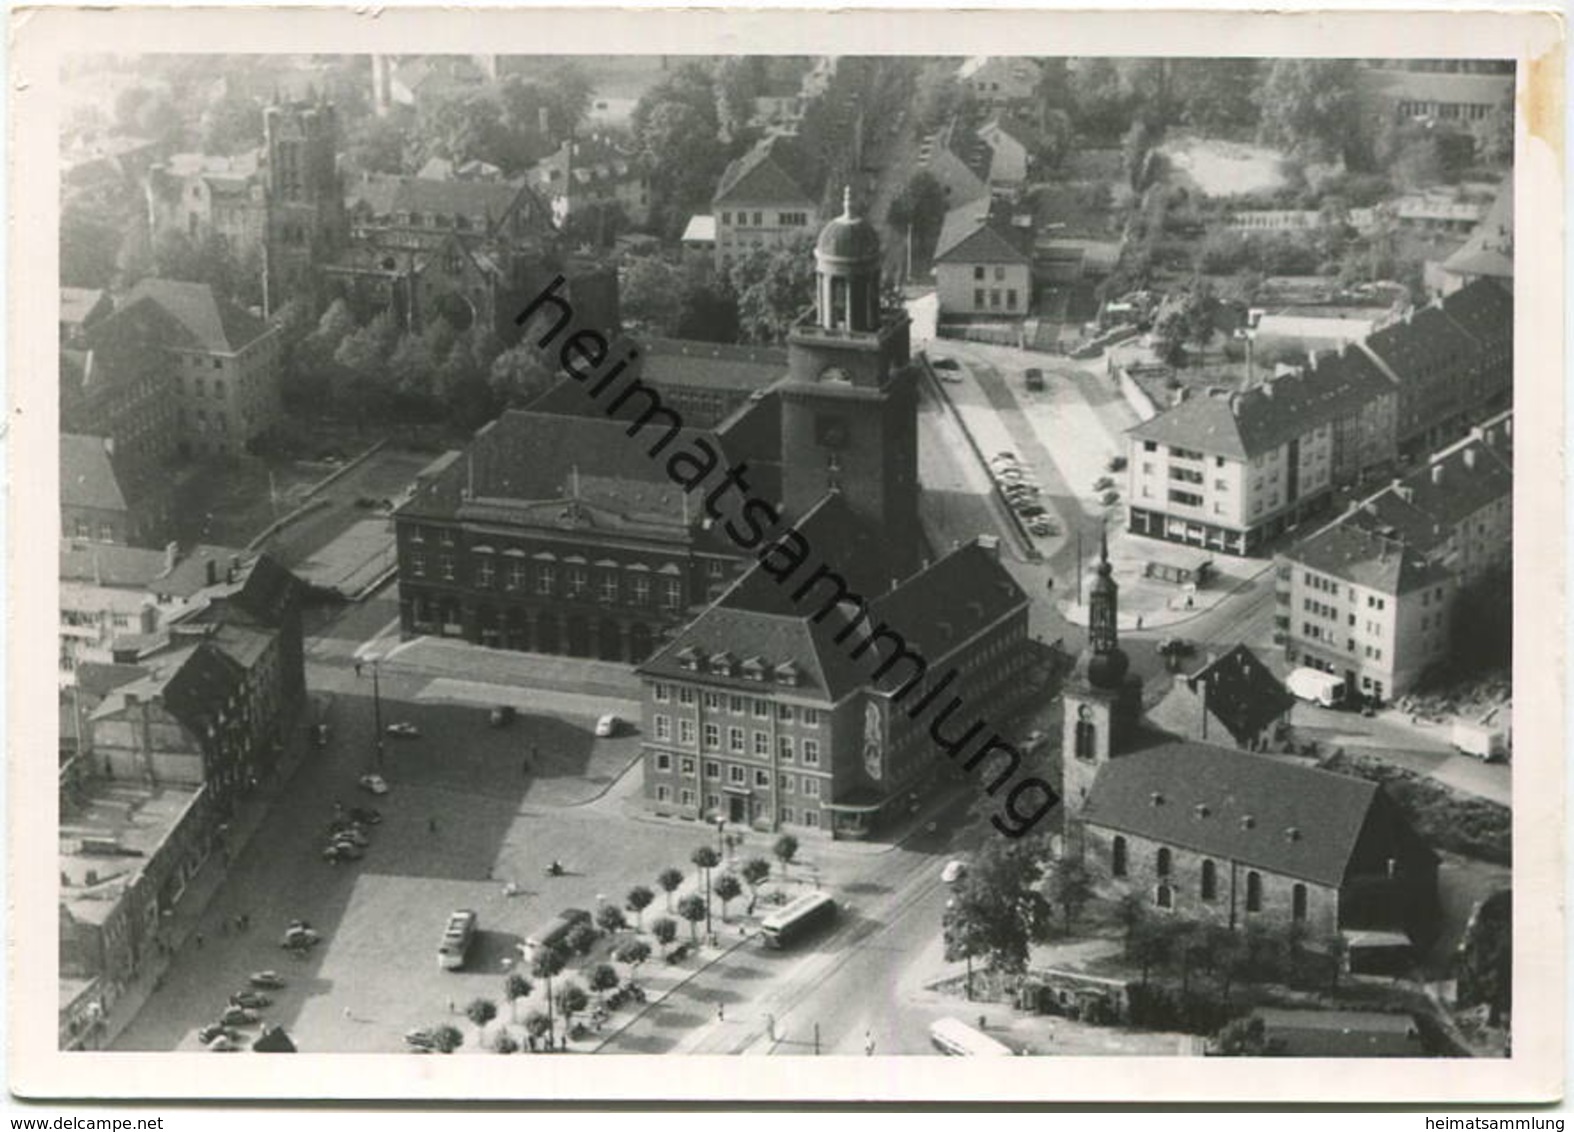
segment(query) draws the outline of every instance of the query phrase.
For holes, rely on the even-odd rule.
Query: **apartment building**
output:
[[[940,315],[1020,320],[1029,314],[1032,307],[1032,228],[1016,226],[985,196],[951,210],[946,216],[933,258]]]
[[[715,223],[715,253],[717,270],[725,270],[736,260],[745,258],[754,251],[777,248],[814,235],[819,230],[819,184],[806,155],[794,140],[782,134],[765,138],[748,153],[728,164],[711,203]]]
[[[1469,438],[1434,455],[1426,464],[1356,504],[1338,519],[1277,559],[1276,630],[1289,662],[1342,675],[1352,690],[1385,700],[1409,690],[1429,666],[1446,659],[1450,645],[1450,619],[1459,592],[1510,562],[1512,539],[1512,442],[1510,418],[1506,414],[1477,427]]]

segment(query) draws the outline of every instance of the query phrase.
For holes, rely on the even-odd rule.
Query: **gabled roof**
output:
[[[1091,824],[1335,888],[1343,882],[1380,787],[1375,782],[1297,765],[1274,757],[1196,743],[1173,742],[1117,757],[1100,768],[1083,810],[1083,818]]]
[[[90,582],[100,587],[144,590],[163,570],[167,561],[162,551],[63,538],[60,546],[59,575],[61,581]]]
[[[236,353],[269,331],[268,325],[260,318],[217,296],[209,285],[156,278],[146,278],[139,282],[127,296],[115,318],[141,305],[150,305],[169,317],[172,331],[162,344],[170,348],[202,350],[213,353]]]
[[[641,377],[657,385],[714,388],[746,393],[766,388],[786,375],[787,351],[776,347],[730,345],[679,339],[654,338],[643,343]]]
[[[1366,1011],[1295,1009],[1260,1007],[1252,1014],[1264,1023],[1264,1037],[1271,1055],[1293,1057],[1417,1057],[1423,1055],[1418,1028],[1412,1015]]]
[[[682,236],[682,243],[703,243],[714,244],[716,237],[716,221],[714,215],[703,215],[697,214],[690,217]]]
[[[1512,292],[1492,279],[1476,279],[1441,299],[1443,312],[1486,348],[1513,344],[1514,301]]]
[[[352,209],[359,207],[382,220],[401,213],[420,213],[424,218],[462,216],[483,222],[483,230],[489,230],[509,215],[522,199],[535,202],[534,193],[523,183],[493,180],[446,180],[379,175],[350,183],[346,191],[346,207]]]
[[[1177,686],[1177,693],[1197,696],[1199,704],[1221,723],[1238,744],[1261,734],[1266,727],[1289,711],[1295,701],[1286,688],[1246,645],[1237,645],[1192,674],[1183,677],[1184,693]],[[1150,717],[1162,725],[1162,712],[1157,709]]]
[[[59,290],[60,300],[58,322],[81,325],[91,316],[98,312],[101,306],[107,302],[107,292],[103,290],[61,286]]]
[[[60,438],[60,501],[62,507],[88,508],[109,511],[127,511],[127,502],[106,440],[102,437],[62,434]]]
[[[797,204],[812,212],[818,207],[818,195],[810,161],[795,142],[781,134],[764,139],[746,154],[732,161],[725,170],[713,198],[713,206],[748,203]]]

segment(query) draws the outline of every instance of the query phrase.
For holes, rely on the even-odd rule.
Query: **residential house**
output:
[[[89,289],[61,286],[60,291],[59,324],[59,343],[62,349],[86,349],[86,334],[95,324],[113,311],[113,303],[107,291],[100,289]]]
[[[1428,287],[1445,295],[1481,280],[1494,281],[1512,293],[1514,232],[1513,198],[1514,180],[1512,174],[1504,178],[1491,205],[1464,244],[1440,264],[1427,263],[1426,279]]]
[[[639,155],[620,146],[609,136],[594,134],[588,137],[567,139],[554,153],[537,163],[530,175],[530,185],[550,209],[553,223],[562,229],[576,213],[595,215],[597,211],[619,210],[631,226],[642,227],[649,222],[651,201],[649,176]]]
[[[992,106],[1014,108],[1030,106],[1036,101],[1041,75],[1040,67],[1032,59],[1023,58],[982,56],[969,58],[957,68],[957,79],[965,91],[976,101]]]
[[[937,133],[929,144],[926,156],[921,156],[921,165],[941,186],[947,207],[951,209],[982,199],[987,201],[991,194],[990,172],[994,162],[994,150],[961,115],[956,115]]]
[[[819,180],[807,156],[794,140],[782,134],[764,138],[751,151],[727,165],[711,203],[715,221],[716,268],[721,271],[757,250],[778,248],[815,234],[819,212]]]
[[[1033,275],[1032,230],[1015,224],[986,195],[948,211],[933,255],[940,315],[944,317],[1019,319],[1031,313]]]
[[[1218,656],[1209,656],[1205,664],[1194,672],[1177,676],[1165,698],[1148,711],[1148,720],[1153,726],[1187,740],[1250,750],[1263,750],[1287,721],[1295,698],[1246,645],[1238,645]]]

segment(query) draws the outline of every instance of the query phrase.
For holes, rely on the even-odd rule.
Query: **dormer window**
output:
[[[775,667],[775,681],[786,685],[795,686],[799,683],[800,674],[796,665],[790,661]]]
[[[709,664],[712,671],[722,675],[732,676],[736,662],[736,658],[729,652],[724,651],[710,657]]]
[[[765,666],[760,657],[750,657],[743,662],[742,669],[742,674],[745,679],[755,681],[764,681]]]
[[[676,655],[682,668],[692,671],[699,671],[701,667],[701,653],[692,646],[687,646]]]

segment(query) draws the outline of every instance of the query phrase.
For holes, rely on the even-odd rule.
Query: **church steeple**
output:
[[[1130,663],[1118,644],[1118,589],[1108,557],[1107,532],[1101,535],[1100,561],[1097,570],[1097,577],[1090,588],[1089,605],[1089,660],[1087,668],[1088,681],[1095,687],[1111,690],[1120,688]]]

